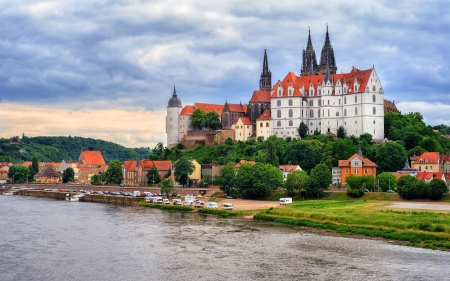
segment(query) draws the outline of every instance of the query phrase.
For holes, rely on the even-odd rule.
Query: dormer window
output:
[[[278,94],[278,96],[281,96],[282,94],[281,89],[279,89]]]
[[[292,94],[292,89],[289,89],[289,96],[293,95]]]

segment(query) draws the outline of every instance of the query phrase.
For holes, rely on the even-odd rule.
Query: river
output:
[[[226,219],[190,213],[171,212],[139,207],[118,207],[110,205],[81,202],[68,202],[42,198],[15,196],[0,196],[0,281],[17,280],[448,280],[450,273],[450,253],[395,245],[382,241],[316,235],[288,227],[242,219]]]

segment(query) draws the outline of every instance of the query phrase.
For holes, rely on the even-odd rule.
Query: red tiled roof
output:
[[[59,167],[60,163],[54,162],[39,162],[39,166],[51,166],[55,168],[56,166],[56,168]]]
[[[99,151],[82,151],[81,154],[83,157],[85,161],[84,165],[85,164],[90,165],[106,165],[106,164],[103,157],[101,152]]]
[[[283,171],[288,172],[296,170],[299,166],[300,165],[280,165],[279,168],[285,170]]]
[[[426,179],[431,179],[436,178],[441,179],[445,178],[445,174],[442,172],[417,172],[417,176],[415,176],[419,179],[425,180]]]
[[[428,160],[428,163],[431,164],[437,164],[438,162],[439,157],[439,153],[437,152],[423,152],[422,155],[410,158],[411,161],[417,161],[424,160],[422,161]]]
[[[257,163],[254,161],[240,160],[240,162],[235,165],[235,168],[241,168],[239,167],[243,164],[249,164],[254,165]]]
[[[156,161],[157,160],[153,161],[154,166],[159,170],[157,171],[164,171],[168,170],[172,168],[172,162],[170,161],[166,161],[160,160]]]
[[[224,105],[213,104],[201,103],[195,103],[194,105],[196,109],[203,109],[205,112],[214,111],[220,116],[223,110]]]
[[[257,118],[257,121],[270,120],[271,116],[271,111],[269,110],[265,110],[261,115],[261,116]]]
[[[195,106],[188,105],[184,107],[180,113],[180,117],[182,115],[192,115],[193,111],[196,109]]]
[[[250,100],[250,102],[261,102],[270,103],[270,92],[264,91],[254,91],[252,96]]]
[[[251,120],[247,117],[239,117],[235,119],[233,123],[233,125],[236,125],[239,120],[240,119],[244,125],[252,125],[252,124]]]
[[[136,166],[137,161],[136,161],[130,160],[132,161],[124,161],[123,168],[124,166],[125,170],[133,170],[137,167]]]
[[[28,167],[33,164],[32,163],[31,161],[25,161],[27,162],[23,162],[21,166]]]
[[[356,153],[349,158],[350,159],[344,160],[339,160],[338,163],[338,167],[350,167],[350,162],[356,157],[360,159],[362,159],[362,167],[377,167],[377,165],[369,159],[367,158],[362,157]]]
[[[242,104],[234,104],[228,103],[228,106],[231,112],[240,112],[244,113],[247,111],[244,108]]]

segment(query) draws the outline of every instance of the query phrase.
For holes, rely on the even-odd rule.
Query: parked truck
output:
[[[161,197],[153,197],[153,203],[159,203],[157,204],[163,203],[163,198]]]
[[[284,205],[291,204],[292,202],[292,198],[280,198],[280,205]]]

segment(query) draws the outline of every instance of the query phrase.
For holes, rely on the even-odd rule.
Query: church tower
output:
[[[309,31],[307,46],[305,51],[305,49],[303,50],[302,63],[302,67],[300,73],[301,76],[305,76],[312,75],[309,73],[313,72],[313,74],[317,74],[319,69],[317,63],[315,51],[312,44],[310,32],[310,28]]]
[[[178,143],[179,139],[179,122],[180,124],[179,116],[181,112],[182,108],[182,104],[176,93],[175,82],[174,87],[173,94],[171,98],[168,103],[167,110],[166,123],[167,145],[168,148],[172,148]]]
[[[270,70],[268,66],[268,62],[266,49],[265,48],[264,55],[263,67],[262,72],[260,78],[260,91],[265,91],[270,92],[272,87],[271,80],[271,74]]]
[[[321,52],[321,56],[319,68],[319,74],[325,74],[327,65],[327,60],[328,62],[330,74],[336,74],[337,68],[335,60],[334,51],[332,46],[330,42],[328,30],[328,24],[327,26],[326,36],[325,40],[324,45]]]

